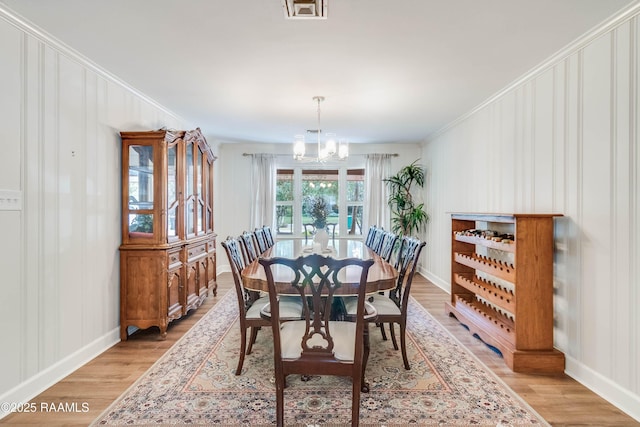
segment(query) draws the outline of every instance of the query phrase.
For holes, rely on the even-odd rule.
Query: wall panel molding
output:
[[[537,75],[552,67],[559,62],[564,60],[573,54],[578,50],[582,49],[604,34],[609,32],[618,26],[636,16],[640,11],[640,3],[636,2],[623,9],[617,14],[609,20],[602,23],[583,35],[548,58],[543,62],[521,76],[505,87],[488,98],[465,114],[438,130],[427,136],[426,140],[431,140],[436,138],[451,128],[460,124],[486,106],[525,83],[533,79]]]
[[[28,86],[27,81],[28,77],[27,73],[29,56],[28,53],[28,39],[25,33],[20,36],[20,85],[22,99],[20,117],[20,159],[25,159],[27,155],[26,143],[28,136],[26,116],[28,116]],[[31,324],[31,320],[28,315],[28,305],[30,301],[30,289],[25,286],[20,287],[20,299],[21,303],[20,316],[21,320],[19,325],[21,337],[31,337],[30,332],[36,332],[28,328]],[[23,283],[26,278],[21,275],[28,275],[28,271],[24,265],[25,260],[29,259],[27,250],[25,230],[22,226],[20,229],[20,241],[24,243],[20,246],[21,253],[19,271],[20,272],[19,283]],[[19,367],[20,376],[24,378],[27,374],[27,364],[25,362],[29,356],[29,338],[22,340],[20,359],[21,363]],[[24,197],[25,181],[21,180],[20,185],[20,189],[23,193],[23,211],[28,209],[28,200]],[[25,176],[24,171],[20,170],[20,177]]]
[[[130,92],[135,97],[141,99],[153,106],[153,108],[161,111],[165,114],[171,115],[181,122],[186,121],[178,115],[159,103],[107,71],[89,59],[35,25],[25,19],[14,12],[5,5],[0,5],[0,17],[32,37],[34,37],[57,51],[62,55],[80,64],[88,70],[114,83]]]
[[[119,130],[152,129],[164,126],[187,130],[189,124],[165,108],[158,105],[37,30],[21,23],[0,6],[0,49],[3,59],[0,106],[6,120],[3,134],[15,142],[7,150],[0,176],[7,186],[19,187],[23,194],[22,212],[5,214],[0,222],[7,250],[3,252],[4,279],[16,284],[5,291],[3,297],[12,303],[3,310],[6,327],[0,359],[0,401],[11,402],[28,401],[111,346],[119,340],[119,266],[118,249],[120,241],[120,155]]]
[[[438,230],[445,228],[451,211],[484,211],[483,194],[495,207],[493,191],[508,199],[505,182],[513,184],[511,203],[498,203],[502,211],[543,213],[550,210],[565,215],[556,222],[555,288],[555,344],[567,357],[566,373],[640,421],[640,310],[638,254],[640,197],[638,133],[639,33],[637,14],[640,10],[640,1],[631,8],[635,15],[623,14],[549,63],[542,66],[515,86],[507,88],[481,106],[430,137],[424,142],[422,157],[429,160],[440,197],[430,197],[430,187],[424,191],[432,219],[429,224],[430,246],[448,248],[450,237]],[[450,260],[428,251],[420,272],[443,289],[449,289]],[[497,149],[503,151],[492,159],[484,157]],[[497,167],[495,157],[502,165],[513,164],[515,168]],[[462,158],[480,159],[467,165]],[[505,108],[513,101],[510,115]],[[487,161],[481,166],[476,165],[481,159]],[[467,156],[459,155],[466,149]]]
[[[639,96],[639,66],[638,62],[640,57],[639,28],[639,20],[636,15],[631,21],[629,33],[629,88],[629,121],[630,125],[629,134],[629,206],[629,232],[631,236],[628,249],[630,260],[640,260],[639,242],[640,238],[640,225],[639,221],[640,201],[638,194],[640,190],[640,157],[638,127],[640,121],[638,104]],[[640,356],[640,310],[636,309],[640,306],[640,268],[637,262],[629,262],[629,273],[630,281],[636,285],[631,288],[628,308],[631,314],[630,339],[630,360],[638,360]],[[633,390],[640,390],[640,368],[630,374]]]

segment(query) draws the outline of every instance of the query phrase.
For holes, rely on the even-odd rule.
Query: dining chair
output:
[[[272,258],[259,258],[259,262],[264,268],[269,290],[271,312],[264,315],[270,317],[274,343],[274,364],[276,388],[276,403],[277,425],[284,426],[284,391],[287,376],[291,374],[344,376],[352,378],[352,426],[357,426],[359,421],[360,397],[368,352],[367,319],[375,316],[375,310],[366,315],[365,292],[369,269],[375,261],[350,258],[344,259],[335,259],[317,254],[312,254],[294,259],[278,257]],[[291,270],[291,286],[300,296],[303,306],[303,320],[285,322],[281,321],[282,314],[277,305],[279,297],[272,269]],[[360,280],[348,288],[357,294],[354,320],[330,320],[337,316],[335,310],[339,305],[334,303],[334,297],[341,292],[342,285],[341,278],[345,273],[351,276],[357,272]]]
[[[242,252],[245,264],[248,264],[254,261],[259,255],[256,248],[255,241],[254,233],[245,231],[239,237],[242,247]]]
[[[379,253],[379,254],[385,261],[389,262],[392,256],[396,246],[398,239],[398,235],[390,231],[387,231],[383,239]]]
[[[390,291],[389,295],[375,294],[369,297],[368,301],[376,310],[378,315],[375,321],[380,325],[385,340],[384,325],[388,323],[395,351],[399,349],[395,333],[394,324],[398,323],[400,330],[400,341],[404,366],[406,370],[410,370],[406,349],[406,326],[408,303],[413,278],[421,252],[426,243],[416,238],[406,236],[402,238],[397,258],[396,267],[398,274],[396,288]],[[344,298],[346,313],[351,314],[356,312],[356,303],[353,298]]]
[[[256,228],[253,233],[254,233],[255,240],[259,254],[261,254],[265,252],[268,248],[267,242],[264,229],[262,228]]]
[[[376,228],[372,243],[370,247],[378,254],[380,254],[380,250],[384,240],[386,233],[384,229],[385,228]]]
[[[240,344],[240,353],[235,375],[241,374],[245,356],[251,353],[252,347],[256,340],[258,331],[262,326],[267,327],[271,324],[269,320],[263,318],[260,313],[262,309],[270,304],[269,297],[267,296],[260,297],[259,292],[248,290],[244,287],[240,273],[245,266],[243,255],[242,256],[239,240],[229,237],[221,243],[228,257],[235,286],[238,305],[240,330],[241,335]],[[279,305],[281,316],[289,318],[300,318],[302,313],[302,304],[298,297],[288,297],[281,300]],[[252,330],[247,344],[247,330]]]
[[[366,239],[365,240],[365,245],[368,247],[372,247],[374,238],[376,234],[377,226],[374,225],[369,227]]]
[[[304,229],[305,243],[309,243],[308,242],[309,237],[313,237],[314,236],[316,232],[316,228],[314,224],[312,223],[304,223],[303,225]]]
[[[269,248],[273,246],[275,242],[275,240],[272,231],[270,227],[266,225],[263,226],[264,234],[266,239],[267,247]]]

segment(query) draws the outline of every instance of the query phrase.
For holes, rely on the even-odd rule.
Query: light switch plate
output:
[[[4,190],[0,189],[0,211],[20,211],[22,208],[22,192],[17,190]]]

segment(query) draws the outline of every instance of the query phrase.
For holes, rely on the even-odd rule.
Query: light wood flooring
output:
[[[171,323],[166,340],[160,340],[158,330],[154,328],[134,334],[125,342],[120,342],[42,393],[32,400],[39,409],[43,405],[77,404],[78,412],[56,412],[14,413],[0,420],[0,424],[16,426],[34,425],[41,426],[87,426],[99,415],[159,358],[233,286],[230,273],[223,273],[218,279],[218,297],[209,296],[201,307],[184,318]],[[418,275],[414,280],[412,294],[431,314],[553,426],[640,426],[640,424],[574,380],[564,375],[554,376],[518,374],[510,371],[499,356],[471,334],[453,318],[444,314],[444,302],[449,299],[448,294]],[[88,412],[82,412],[84,402],[88,407]]]

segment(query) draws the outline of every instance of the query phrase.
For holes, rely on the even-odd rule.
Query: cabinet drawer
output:
[[[207,242],[187,247],[187,259],[188,261],[192,261],[192,260],[206,255],[207,251]]]
[[[167,252],[167,262],[168,270],[173,270],[180,267],[182,264],[180,256],[181,252],[180,248]]]

